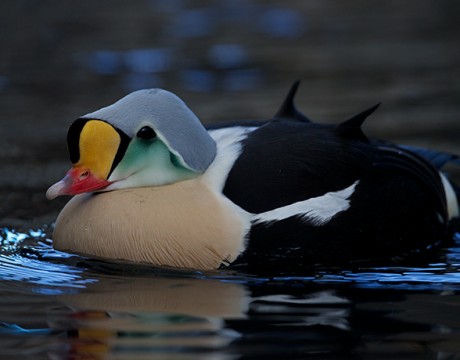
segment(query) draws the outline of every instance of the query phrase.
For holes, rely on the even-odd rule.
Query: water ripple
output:
[[[88,284],[98,280],[85,278],[82,275],[85,270],[74,265],[83,259],[76,256],[57,251],[53,249],[51,240],[47,239],[45,230],[30,230],[27,234],[4,228],[0,231],[0,243],[2,247],[0,254],[0,280],[12,282],[17,282],[27,288],[27,284],[40,285],[39,287],[32,287],[32,291],[44,294],[56,294],[68,291],[72,288],[83,288]]]
[[[273,283],[288,284],[305,283],[328,284],[345,284],[363,288],[388,288],[413,290],[428,289],[436,290],[450,288],[456,290],[460,285],[459,256],[460,238],[457,234],[455,238],[456,243],[454,247],[446,250],[435,260],[424,264],[410,267],[394,266],[334,270],[334,269],[311,270],[310,274],[302,276],[279,276],[263,277],[224,271],[218,272],[178,271],[165,270],[142,265],[116,264],[87,259],[77,256],[57,251],[52,248],[52,241],[47,237],[49,229],[45,228],[23,233],[5,228],[0,230],[0,243],[2,247],[0,254],[0,280],[20,282],[27,284],[42,285],[37,291],[51,294],[55,292],[84,288],[89,284],[98,281],[100,277],[139,276],[177,276],[189,278],[202,278],[237,284],[262,284]]]

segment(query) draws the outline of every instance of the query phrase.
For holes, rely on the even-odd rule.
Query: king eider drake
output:
[[[75,195],[62,210],[56,222],[53,238],[55,248],[96,258],[146,263],[159,266],[199,269],[216,269],[227,266],[247,266],[251,269],[299,269],[317,264],[343,264],[402,255],[423,250],[438,244],[449,237],[449,221],[459,215],[457,199],[453,186],[438,169],[448,161],[457,161],[456,156],[420,149],[399,146],[366,137],[361,129],[362,123],[378,106],[371,108],[337,125],[315,124],[298,111],[292,102],[299,83],[295,83],[275,117],[267,121],[248,121],[205,128],[191,110],[176,95],[161,89],[142,90],[131,93],[114,104],[81,117],[70,126],[67,139],[72,167],[62,180],[49,188],[46,196],[51,199],[61,195]]]

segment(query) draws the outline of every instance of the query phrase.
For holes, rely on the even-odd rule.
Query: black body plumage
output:
[[[379,105],[373,107],[338,125],[329,125],[314,123],[296,109],[293,101],[298,82],[292,88],[282,106],[273,119],[263,122],[242,141],[242,151],[229,173],[223,192],[233,202],[247,211],[256,214],[343,189],[359,181],[350,199],[350,208],[336,215],[324,225],[317,225],[294,216],[283,220],[266,223],[254,223],[250,232],[246,251],[233,265],[248,264],[258,270],[280,265],[287,270],[303,269],[314,264],[344,264],[352,262],[371,261],[423,251],[448,239],[448,216],[444,188],[436,165],[443,164],[453,158],[406,147],[402,147],[366,137],[361,129],[362,123]],[[431,163],[431,158],[445,160]],[[248,122],[246,126],[254,126],[255,122]]]

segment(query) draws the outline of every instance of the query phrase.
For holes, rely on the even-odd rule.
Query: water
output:
[[[1,234],[2,250],[0,256],[0,345],[3,359],[146,359],[153,357],[177,359],[291,358],[348,359],[352,358],[375,359],[395,357],[422,359],[459,359],[460,313],[460,237],[453,248],[442,250],[422,266],[354,269],[316,269],[303,276],[265,277],[226,271],[206,273],[154,268],[141,265],[107,263],[55,251],[49,238],[49,229],[30,231],[26,234],[2,228]]]

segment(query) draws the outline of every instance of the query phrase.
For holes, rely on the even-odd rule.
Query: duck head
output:
[[[63,179],[50,187],[47,192],[47,198],[52,199],[61,195],[73,195],[86,192],[105,191],[127,188],[165,185],[199,176],[208,168],[216,154],[216,144],[195,115],[176,95],[161,89],[138,90],[109,106],[83,116],[75,121],[68,130],[67,143],[72,166]]]

